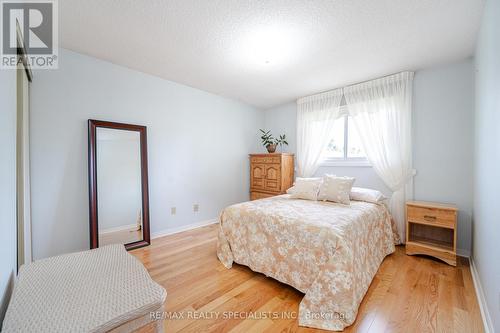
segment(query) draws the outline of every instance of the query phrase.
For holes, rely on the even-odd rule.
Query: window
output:
[[[344,115],[335,121],[334,127],[333,129],[334,135],[324,152],[324,165],[369,165],[365,154],[362,145],[360,138],[350,116]]]

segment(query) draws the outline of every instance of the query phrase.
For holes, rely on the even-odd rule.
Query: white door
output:
[[[29,91],[30,83],[24,65],[20,63],[17,70],[17,140],[16,144],[17,158],[17,224],[18,246],[18,269],[23,263],[28,263],[32,261],[31,235],[31,218],[30,189],[29,130]]]

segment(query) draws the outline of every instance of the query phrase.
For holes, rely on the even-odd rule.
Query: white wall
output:
[[[468,61],[416,72],[414,81],[413,152],[414,167],[417,171],[414,189],[415,199],[421,200],[453,203],[459,206],[458,223],[457,247],[462,250],[462,254],[470,255],[471,245],[471,224],[473,193],[474,105],[474,69],[472,59]]]
[[[33,248],[35,259],[89,248],[87,161],[87,119],[91,118],[144,125],[148,127],[149,176],[151,229],[152,233],[217,217],[222,207],[248,199],[249,181],[248,153],[254,152],[258,145],[258,128],[263,127],[263,112],[241,103],[66,50],[61,50],[58,70],[36,72],[32,87],[31,152]],[[200,204],[200,212],[193,213],[193,203]],[[169,209],[177,206],[177,214],[172,216]]]
[[[415,179],[415,198],[421,200],[430,200],[455,203],[460,207],[458,247],[464,255],[470,252],[472,200],[472,179],[474,96],[474,76],[472,59],[463,62],[419,71],[416,72],[414,82],[413,144],[414,156],[414,165],[418,173]],[[296,153],[296,103],[290,103],[265,111],[265,127],[272,130],[275,135],[283,133],[290,137],[288,151]],[[390,196],[391,192],[377,175],[371,167],[331,167],[325,166],[319,168],[316,175],[331,173],[356,177],[355,185],[377,189]]]
[[[0,323],[2,322],[10,296],[16,272],[17,260],[16,204],[16,71],[12,70],[0,70]]]
[[[275,137],[281,134],[286,134],[288,145],[283,147],[283,151],[288,152],[296,153],[297,149],[296,134],[296,102],[285,104],[271,109],[265,110],[265,129],[270,129]],[[262,152],[267,152],[267,150],[261,145],[259,149]]]
[[[485,7],[483,20],[476,51],[476,93],[475,166],[473,228],[473,257],[482,285],[493,327],[493,331],[500,332],[500,250],[499,246],[500,234],[500,197],[499,193],[500,183],[500,26],[500,0],[488,0]]]

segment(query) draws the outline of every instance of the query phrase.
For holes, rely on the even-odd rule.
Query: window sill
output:
[[[320,165],[320,167],[372,167],[368,160],[364,159],[328,159],[323,161]]]

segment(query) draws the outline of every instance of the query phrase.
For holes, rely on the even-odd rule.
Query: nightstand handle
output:
[[[427,221],[432,221],[436,220],[436,216],[424,215],[424,219]]]

